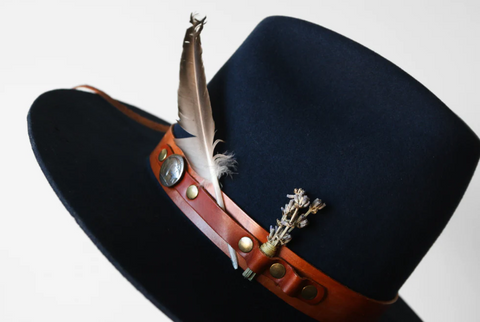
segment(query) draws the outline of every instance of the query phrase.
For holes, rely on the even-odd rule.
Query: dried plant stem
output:
[[[277,224],[275,228],[271,227],[269,236],[267,238],[267,242],[261,245],[261,250],[268,256],[273,257],[279,247],[286,244],[291,240],[291,236],[289,234],[295,228],[304,228],[308,223],[307,216],[312,213],[315,213],[326,205],[319,199],[315,199],[312,204],[303,189],[295,189],[293,195],[287,195],[287,197],[291,199],[289,203],[285,205],[285,208],[282,208],[282,215],[281,220],[277,220]],[[308,208],[306,212],[302,214],[300,210]]]

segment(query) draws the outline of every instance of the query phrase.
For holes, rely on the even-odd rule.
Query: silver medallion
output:
[[[159,176],[161,182],[163,186],[171,187],[177,183],[182,177],[184,173],[185,166],[184,165],[184,160],[182,156],[174,154],[165,159],[161,167]]]

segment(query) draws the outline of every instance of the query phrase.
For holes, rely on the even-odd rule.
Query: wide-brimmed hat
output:
[[[175,321],[343,321],[347,317],[358,316],[357,321],[374,319],[379,314],[381,321],[414,321],[419,319],[401,299],[396,300],[398,291],[442,231],[463,196],[479,159],[480,142],[468,126],[427,89],[395,65],[361,45],[332,31],[301,20],[284,17],[270,17],[261,22],[208,85],[217,137],[225,140],[216,149],[231,151],[237,161],[235,173],[220,180],[226,200],[226,211],[215,207],[215,194],[200,179],[176,139],[190,137],[178,124],[174,126],[133,106],[116,101],[101,92],[89,93],[73,89],[56,90],[43,94],[34,102],[28,117],[30,138],[35,155],[49,182],[67,209],[102,252],[138,290]],[[312,200],[302,208],[309,209],[319,197],[327,206],[308,217],[308,228],[281,219],[288,215],[290,200],[300,209],[307,195]],[[271,226],[294,228],[280,253],[260,259]],[[235,249],[242,269],[233,270],[227,256],[227,243]],[[182,165],[176,182],[160,170],[171,171],[167,164]],[[191,194],[181,194],[192,186],[197,188]]]

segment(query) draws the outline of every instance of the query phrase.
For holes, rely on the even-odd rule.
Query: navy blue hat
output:
[[[289,245],[290,249],[314,266],[352,290],[377,300],[389,300],[393,298],[442,231],[459,203],[471,179],[480,155],[479,139],[464,122],[427,89],[395,65],[361,45],[325,28],[293,18],[271,17],[262,21],[208,85],[218,136],[226,141],[221,148],[235,153],[238,164],[235,176],[222,179],[223,191],[265,230],[274,222],[287,193],[300,186],[311,195],[320,197],[329,205]],[[259,284],[246,282],[225,257],[180,211],[154,179],[147,158],[165,134],[138,123],[116,109],[98,95],[75,90],[54,90],[41,95],[34,103],[28,115],[29,133],[34,153],[51,186],[78,223],[113,265],[153,303],[175,321],[313,321],[309,317],[291,307]],[[384,315],[380,321],[419,321],[414,312],[400,298]],[[133,111],[155,122],[168,123],[128,104]],[[183,137],[186,133],[178,126],[174,126],[175,137]],[[241,311],[237,305],[249,298],[249,305]]]

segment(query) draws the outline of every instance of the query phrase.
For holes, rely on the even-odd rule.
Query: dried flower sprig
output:
[[[267,256],[271,257],[275,256],[278,248],[290,242],[292,238],[291,233],[294,228],[303,228],[307,226],[309,222],[307,218],[310,214],[315,214],[327,205],[317,198],[311,203],[309,198],[303,189],[299,188],[300,189],[294,189],[294,193],[286,196],[291,199],[285,206],[281,208],[282,212],[282,216],[280,220],[277,219],[277,225],[273,226],[270,226],[270,233],[267,238],[267,242],[262,245],[261,249]]]
[[[267,238],[267,241],[260,246],[260,250],[268,257],[274,257],[281,246],[286,244],[291,241],[292,238],[291,233],[294,228],[303,228],[308,225],[308,221],[307,217],[311,214],[315,214],[320,210],[326,206],[320,199],[315,199],[312,203],[304,190],[299,188],[300,189],[294,189],[294,194],[288,195],[287,196],[290,200],[285,206],[281,208],[282,214],[281,219],[276,219],[276,226],[270,226],[270,232]],[[256,273],[249,268],[247,268],[242,275],[247,279],[251,281],[255,278]]]

